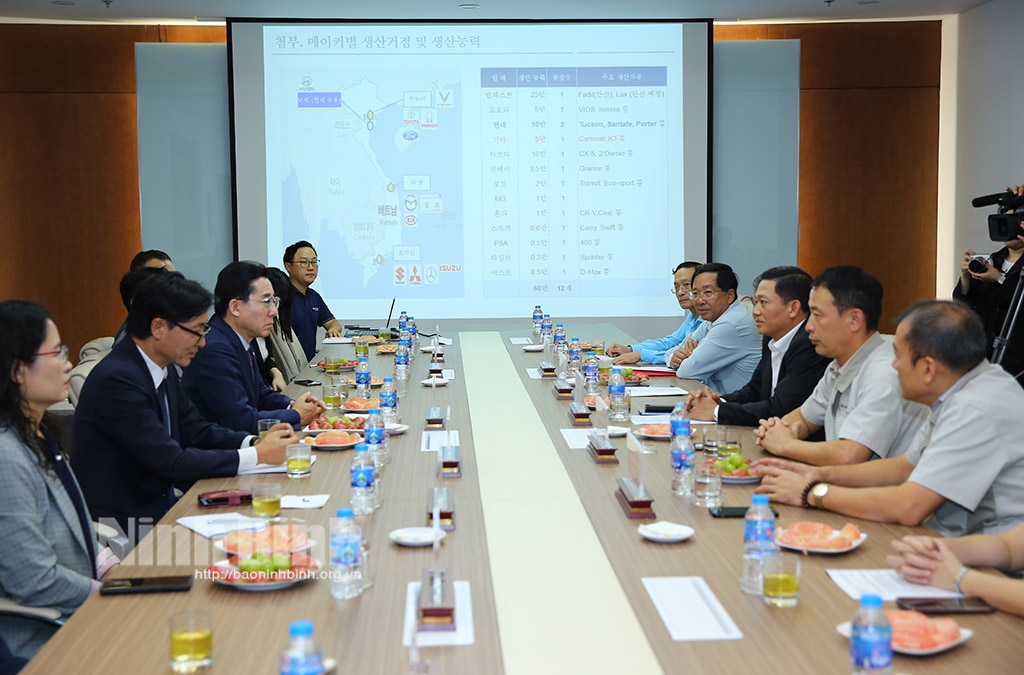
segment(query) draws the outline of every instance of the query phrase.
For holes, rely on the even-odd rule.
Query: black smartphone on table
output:
[[[114,595],[143,593],[174,592],[187,591],[192,587],[193,579],[192,575],[179,575],[175,576],[163,576],[128,578],[110,579],[103,581],[100,590],[100,595]]]
[[[301,386],[321,386],[321,381],[312,379],[295,379],[294,383]]]
[[[994,612],[996,609],[979,597],[961,597],[959,598],[896,598],[897,606],[906,610],[912,610],[927,614],[973,614]]]
[[[743,506],[739,507],[709,507],[708,510],[713,517],[720,518],[744,518],[749,507]],[[772,511],[776,518],[779,518],[779,513],[772,507]]]
[[[640,414],[643,415],[670,414],[673,410],[675,405],[655,404],[646,404]]]

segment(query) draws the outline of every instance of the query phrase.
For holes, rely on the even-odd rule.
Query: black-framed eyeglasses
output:
[[[61,343],[56,350],[44,352],[36,352],[37,356],[59,356],[61,360],[66,362],[68,360],[69,352],[67,345]]]
[[[308,269],[316,267],[320,264],[321,261],[318,257],[313,259],[305,259],[295,260],[291,261],[292,264],[296,264],[304,268]]]
[[[177,327],[189,334],[194,335],[197,339],[197,343],[202,341],[209,333],[212,327],[208,324],[203,324],[203,327],[201,331],[197,331],[174,321],[169,321],[170,325]]]

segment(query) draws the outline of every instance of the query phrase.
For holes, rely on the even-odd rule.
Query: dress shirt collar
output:
[[[802,330],[806,321],[804,320],[791,329],[788,333],[778,340],[770,339],[768,343],[768,347],[773,356],[777,353],[780,357],[784,355],[792,341],[798,330]]]
[[[845,391],[856,376],[863,364],[874,350],[886,340],[876,331],[843,365],[839,366],[837,361],[833,360],[829,368],[836,376],[836,390]]]
[[[136,344],[136,347],[141,355],[154,383],[154,389],[157,389],[163,382],[167,375],[167,368],[159,366],[149,358],[147,354]]]
[[[250,343],[244,339],[238,331],[225,322],[225,323],[236,336],[239,340],[242,346],[243,350],[248,352],[250,348]]]

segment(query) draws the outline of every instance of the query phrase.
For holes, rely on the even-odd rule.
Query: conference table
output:
[[[408,586],[436,563],[431,548],[399,547],[387,535],[398,528],[428,524],[428,490],[441,484],[453,493],[455,529],[442,540],[438,562],[458,581],[468,582],[470,602],[455,609],[461,632],[472,626],[472,645],[420,648],[420,657],[432,663],[431,673],[505,673],[848,672],[848,644],[835,627],[850,618],[858,605],[827,576],[826,569],[885,569],[890,540],[928,529],[859,521],[834,514],[778,505],[780,526],[808,518],[838,527],[852,520],[868,537],[862,546],[844,555],[803,555],[799,606],[785,610],[740,591],[743,519],[720,519],[672,494],[667,442],[649,441],[653,454],[629,453],[624,439],[614,439],[620,464],[596,464],[586,450],[570,449],[560,430],[569,428],[569,403],[555,398],[551,379],[533,379],[528,373],[541,359],[511,340],[531,337],[528,321],[494,328],[448,322],[440,331],[454,342],[445,349],[445,364],[456,376],[446,387],[423,387],[429,356],[416,354],[408,394],[400,400],[400,416],[410,430],[390,438],[391,461],[381,473],[382,508],[366,519],[371,585],[357,600],[334,600],[324,578],[314,578],[274,592],[247,592],[215,583],[200,573],[225,555],[208,540],[175,523],[179,517],[233,510],[197,508],[197,493],[270,481],[281,483],[284,495],[331,494],[324,509],[283,511],[286,521],[309,527],[314,557],[326,563],[329,521],[337,509],[348,504],[350,451],[319,451],[310,478],[289,480],[283,473],[199,480],[112,574],[116,577],[198,573],[190,592],[90,597],[27,667],[25,673],[95,672],[168,673],[168,615],[186,607],[208,609],[214,616],[214,673],[274,673],[292,621],[311,620],[324,655],[338,660],[340,673],[410,673],[408,648],[403,646]],[[999,613],[956,617],[974,636],[956,649],[931,657],[896,656],[894,672],[1018,672],[1022,619]],[[671,577],[700,577],[742,634],[741,639],[673,641],[643,581]],[[616,499],[617,479],[628,474],[630,464],[639,467],[658,519],[689,525],[696,534],[683,543],[663,544],[642,539]],[[427,408],[435,405],[446,412],[448,429],[458,431],[462,476],[438,479],[436,453],[420,450]],[[628,342],[632,338],[610,323],[569,323],[566,332],[587,341]],[[722,498],[725,506],[748,505],[755,486],[725,485]],[[391,374],[391,355],[375,356],[371,345],[370,364],[374,375]],[[751,429],[738,430],[746,457],[761,456]],[[671,403],[675,397],[633,397],[633,413],[645,403]],[[658,377],[648,387],[699,385],[669,377]],[[353,356],[353,345],[331,345],[319,353]],[[300,377],[324,378],[313,368]]]

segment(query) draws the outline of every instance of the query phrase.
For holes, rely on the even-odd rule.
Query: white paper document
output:
[[[667,366],[649,365],[636,364],[631,368],[636,372],[649,372],[670,373],[674,374],[675,370]]]
[[[267,526],[267,520],[263,518],[255,518],[234,512],[205,515],[188,516],[177,519],[177,523],[205,537],[213,539],[222,537],[230,532],[241,530],[249,530],[254,531],[262,529]]]
[[[251,469],[239,472],[238,475],[270,474],[271,473],[286,473],[287,469],[286,462],[278,465],[262,464],[258,464]],[[316,463],[317,457],[315,454],[310,456],[311,466]]]
[[[663,387],[635,386],[631,387],[627,385],[632,398],[660,397],[667,396],[685,396],[688,392],[682,388],[676,387]]]
[[[510,337],[510,344],[515,345],[524,345],[533,344],[532,339],[523,337]]]
[[[454,581],[455,609],[455,631],[418,631],[417,636],[417,646],[422,647],[471,645],[475,642],[470,586],[469,581]],[[407,588],[406,608],[403,635],[403,647],[410,647],[412,635],[416,621],[416,600],[421,586],[421,582],[409,582]]]
[[[586,449],[589,442],[588,436],[595,430],[592,428],[570,428],[568,429],[561,429],[560,431],[569,448],[572,449]]]
[[[653,603],[657,609],[672,639],[676,641],[721,640],[742,639],[743,635],[702,577],[645,577],[642,581]]]
[[[853,599],[859,601],[862,595],[867,593],[878,595],[885,601],[893,601],[901,597],[944,598],[955,598],[963,596],[955,592],[933,586],[916,584],[906,581],[894,569],[826,569],[827,573],[838,586]]]
[[[539,368],[527,368],[526,371],[530,379],[543,379]]]
[[[326,336],[323,340],[323,345],[350,344],[354,341],[352,337],[334,337],[326,338]]]
[[[447,379],[445,380],[451,381],[455,379],[455,369],[442,369],[442,378]]]
[[[281,498],[281,509],[316,509],[321,508],[326,505],[330,498],[330,494],[320,494],[316,495],[283,495]]]
[[[458,430],[431,430],[422,432],[421,443],[421,452],[436,452],[441,448],[449,444],[455,446],[459,446],[459,434]]]
[[[635,414],[630,417],[632,424],[637,425],[670,424],[670,414],[646,415],[641,415]]]

